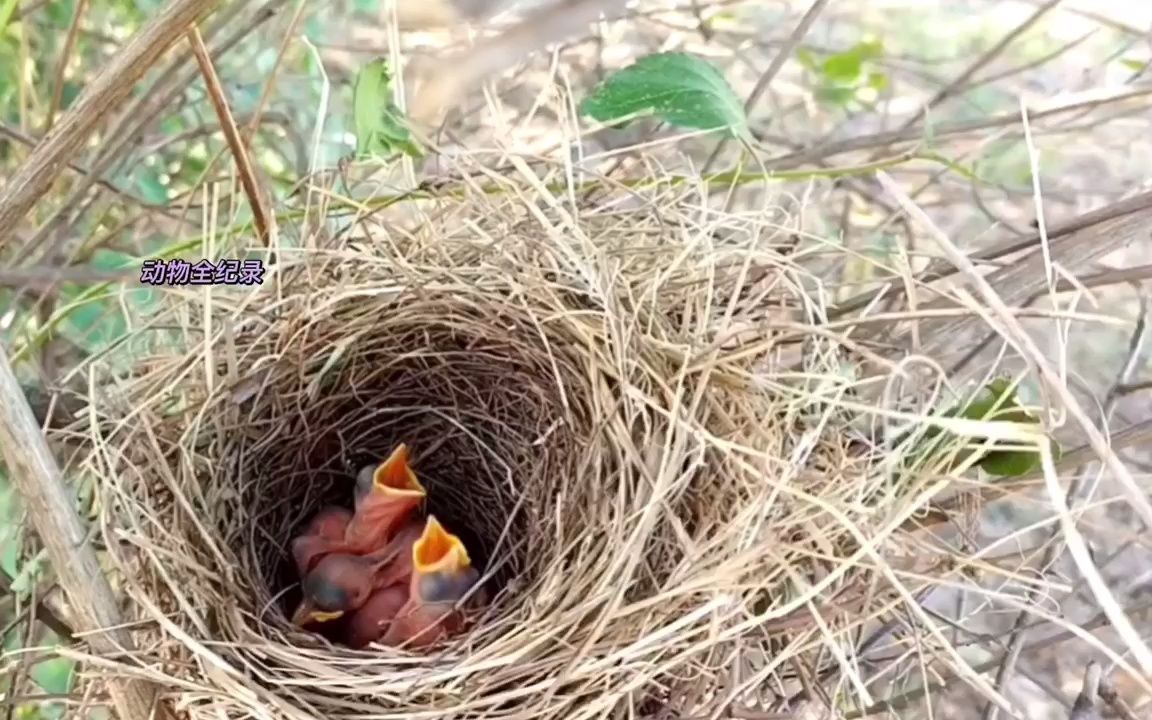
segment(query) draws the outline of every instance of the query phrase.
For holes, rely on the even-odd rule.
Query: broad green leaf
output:
[[[958,414],[963,417],[975,420],[988,420],[1039,425],[1039,419],[1020,407],[1013,384],[1005,378],[998,378],[989,382],[974,399],[963,407]],[[985,451],[977,463],[984,471],[992,475],[1006,477],[1024,475],[1039,468],[1039,455],[1036,451],[1024,449],[1016,450],[993,450]],[[1054,440],[1050,440],[1053,452],[1058,458],[1060,449]]]
[[[974,398],[957,410],[950,411],[949,415],[975,420],[991,419],[996,413],[1002,410],[1018,407],[1012,385],[1009,381],[1003,378],[996,378],[988,383]]]
[[[703,130],[727,130],[737,137],[748,137],[747,117],[742,103],[719,71],[705,60],[685,53],[671,52],[645,56],[632,65],[614,73],[601,82],[580,105],[581,113],[603,123],[611,123],[640,116],[653,115],[674,126]]]
[[[400,153],[419,158],[424,152],[413,139],[400,110],[392,101],[392,72],[384,59],[375,59],[362,67],[356,78],[353,102],[353,113],[357,143],[356,157],[370,157],[389,159]]]
[[[977,463],[983,470],[991,475],[1002,477],[1014,477],[1023,475],[1039,468],[1040,462],[1038,453],[1025,450],[998,450],[989,452]]]

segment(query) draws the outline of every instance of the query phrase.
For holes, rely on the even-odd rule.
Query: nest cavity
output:
[[[587,207],[561,207],[529,186],[505,184],[352,222],[319,250],[280,249],[270,278],[256,292],[173,290],[141,371],[92,398],[99,422],[88,431],[92,446],[77,468],[98,479],[103,534],[141,625],[142,664],[164,674],[191,717],[601,717],[631,708],[699,710],[733,701],[722,675],[738,646],[751,670],[767,676],[815,646],[783,643],[817,627],[795,594],[821,581],[812,598],[838,596],[853,574],[828,575],[829,558],[854,548],[832,506],[858,506],[834,421],[800,438],[793,430],[802,412],[820,405],[786,383],[782,354],[807,337],[794,319],[810,316],[801,274],[785,257],[793,242],[785,213],[766,205],[760,214],[725,215],[691,190],[628,192]],[[423,655],[381,647],[354,651],[292,627],[285,617],[298,594],[287,568],[289,539],[320,505],[349,504],[354,470],[384,457],[399,442],[407,443],[433,512],[465,538],[493,592],[493,603],[470,631]]]

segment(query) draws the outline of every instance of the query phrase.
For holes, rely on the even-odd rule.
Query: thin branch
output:
[[[39,289],[47,289],[55,286],[62,282],[97,283],[121,281],[127,281],[139,275],[137,270],[104,270],[82,267],[31,267],[18,269],[0,269],[0,287],[33,287]]]
[[[1120,697],[1113,684],[1109,675],[1103,673],[1099,680],[1098,694],[1108,707],[1111,712],[1122,720],[1138,720],[1136,714],[1124,699]]]
[[[1101,677],[1101,670],[1098,664],[1094,662],[1090,662],[1085,669],[1081,690],[1074,703],[1072,711],[1069,716],[1069,720],[1102,720],[1097,708],[1097,704]]]
[[[872,150],[900,143],[923,140],[926,130],[920,127],[911,127],[906,130],[893,130],[830,142],[822,142],[817,146],[791,152],[768,159],[763,163],[770,169],[796,167],[843,153]],[[1127,100],[1140,98],[1152,94],[1152,85],[1132,86],[1122,91],[1082,93],[1083,98],[1073,102],[1029,109],[1029,118],[1034,121],[1095,108]],[[976,120],[947,123],[931,126],[931,137],[937,141],[948,136],[957,135],[1017,125],[1020,119],[1019,112],[1010,112]]]
[[[963,89],[976,74],[996,58],[1019,37],[1033,26],[1046,14],[1057,6],[1063,0],[1048,0],[1027,19],[1004,36],[994,46],[984,53],[947,85],[940,88],[925,104],[926,110],[930,110]],[[912,116],[899,128],[898,132],[908,130],[917,124],[921,119],[919,115]]]
[[[1128,496],[1131,508],[1148,524],[1152,525],[1152,506],[1129,471],[1109,446],[1109,442],[1064,384],[1060,376],[1033,340],[1011,316],[1006,305],[1009,288],[1002,298],[993,283],[979,274],[973,264],[921,209],[908,201],[905,194],[889,176],[880,171],[877,176],[882,186],[895,197],[909,214],[932,235],[939,247],[973,284],[976,296],[986,303],[991,313],[1003,322],[1007,339],[1015,345],[1046,388],[1058,397],[1067,413],[1079,425],[1103,464],[1115,477]],[[1063,494],[1059,493],[1050,453],[1042,444],[1040,458],[1045,468],[1044,478],[1052,503],[1059,514],[1060,523],[1068,549],[1076,565],[1088,581],[1094,595],[1143,672],[1152,672],[1152,650],[1137,632],[1094,566],[1083,538],[1077,531]],[[1100,239],[1096,246],[1109,244]]]
[[[59,616],[54,610],[48,607],[43,598],[37,598],[34,607],[34,617],[67,643],[75,642],[74,633],[70,625]],[[6,572],[0,570],[0,593],[8,594],[12,592],[12,581]]]
[[[58,65],[51,99],[45,124],[45,132],[52,128],[61,105],[66,71],[74,51],[80,25],[88,6],[88,0],[78,0],[75,7],[72,20],[65,40],[65,44]]]
[[[827,4],[829,0],[815,0],[796,26],[756,84],[745,102],[745,113],[750,112],[803,39]],[[719,141],[704,165],[701,174],[708,174],[730,138],[726,137]]]
[[[131,203],[150,210],[165,212],[165,207],[148,201],[123,190],[108,181],[101,178],[93,178],[94,183],[99,187],[121,197]],[[29,148],[35,148],[39,141],[34,137],[4,123],[0,122],[0,137],[6,137]],[[66,165],[70,169],[85,177],[92,176],[91,170],[73,160],[69,160]],[[177,219],[175,215],[170,216]]]
[[[224,135],[235,159],[240,180],[249,201],[258,238],[266,245],[270,244],[269,214],[262,194],[258,186],[248,154],[231,112],[210,56],[198,28],[193,26],[188,33],[188,38],[198,65],[204,77],[209,96],[216,112]]]

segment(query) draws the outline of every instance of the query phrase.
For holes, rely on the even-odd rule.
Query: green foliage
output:
[[[1119,62],[1126,68],[1136,73],[1141,73],[1149,66],[1149,61],[1132,58],[1122,58]]]
[[[960,437],[939,428],[932,428],[909,454],[913,465],[923,466],[947,453],[952,455],[949,465],[955,467],[971,462],[990,475],[997,477],[1017,477],[1037,470],[1040,466],[1040,456],[1036,450],[1028,448],[1006,448],[1003,444],[985,437],[972,436]],[[966,401],[942,413],[941,417],[958,418],[986,422],[1007,422],[1040,426],[1038,418],[1020,405],[1012,382],[1002,377],[991,381]],[[1061,450],[1054,440],[1048,439],[1055,457],[1059,457]],[[963,444],[965,448],[958,453],[954,452],[958,444]]]
[[[10,21],[13,16],[18,5],[18,0],[0,0],[0,35],[3,35],[7,28]]]
[[[889,86],[889,76],[877,67],[875,62],[884,56],[884,45],[877,39],[869,39],[859,42],[847,50],[818,59],[812,52],[804,48],[797,50],[797,60],[815,76],[814,96],[823,104],[836,107],[844,107],[872,100]]]
[[[726,130],[736,137],[745,138],[749,137],[747,117],[742,103],[720,72],[705,60],[685,53],[670,52],[650,55],[604,79],[580,105],[581,113],[603,123],[618,123],[640,116],[653,115],[673,126],[703,130]]]
[[[153,306],[156,300],[155,290],[148,287],[131,287],[115,294],[94,293],[91,287],[72,284],[62,284],[60,290],[60,305],[66,316],[59,328],[60,333],[89,352],[97,353],[121,339],[128,332],[128,318],[126,312],[145,312]],[[88,266],[104,270],[112,270],[139,267],[139,259],[127,254],[101,249],[94,253]]]
[[[357,142],[356,154],[358,158],[391,159],[400,153],[418,158],[424,153],[412,137],[403,114],[392,100],[392,74],[387,62],[382,59],[375,59],[362,67],[356,78],[353,101],[353,112]]]

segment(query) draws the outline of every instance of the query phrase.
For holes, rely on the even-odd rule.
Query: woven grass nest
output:
[[[843,359],[836,347],[808,325],[813,284],[788,256],[796,240],[787,206],[740,214],[720,212],[693,188],[663,184],[577,201],[546,189],[548,179],[503,179],[344,223],[342,232],[279,249],[276,268],[259,290],[172,290],[170,311],[152,325],[184,342],[157,343],[137,374],[94,395],[98,426],[79,467],[99,478],[100,523],[142,650],[133,672],[157,679],[187,717],[364,718],[514,717],[557,718],[692,716],[730,706],[775,700],[805,667],[816,680],[843,654],[828,629],[848,627],[869,615],[860,590],[871,570],[843,560],[860,546],[848,525],[885,522],[883,508],[869,498],[868,461],[851,455],[849,421],[826,410],[811,389]],[[322,503],[349,503],[353,471],[401,442],[407,443],[435,514],[464,536],[495,599],[471,631],[423,654],[378,647],[355,651],[295,628],[285,619],[299,594],[287,569],[289,539]],[[888,485],[882,503],[899,504]]]

